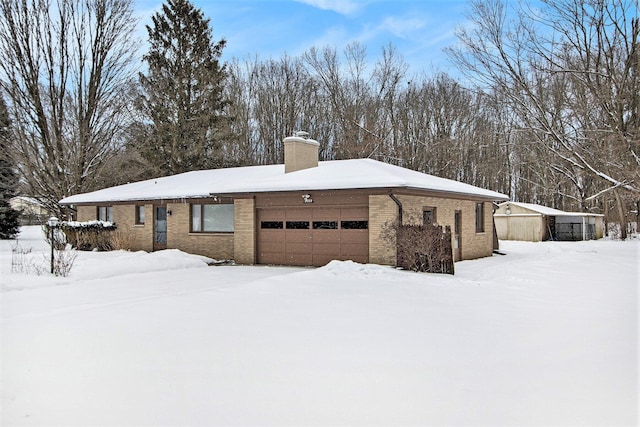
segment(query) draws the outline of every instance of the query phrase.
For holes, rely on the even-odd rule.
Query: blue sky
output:
[[[409,72],[430,72],[437,70],[451,72],[452,67],[441,49],[457,42],[454,33],[456,27],[466,23],[467,0],[230,0],[190,0],[209,18],[215,41],[224,38],[228,41],[222,59],[227,61],[234,57],[241,59],[258,55],[259,59],[279,58],[285,53],[291,56],[296,56],[314,46],[320,48],[327,46],[335,47],[340,51],[349,43],[357,41],[366,46],[371,62],[378,58],[382,47],[392,43],[410,66]],[[150,16],[161,8],[162,1],[150,0],[134,0],[140,19],[140,37],[146,40],[144,25],[150,23]]]

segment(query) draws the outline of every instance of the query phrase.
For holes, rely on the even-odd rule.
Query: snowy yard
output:
[[[502,242],[501,249],[508,255],[456,263],[456,276],[411,273],[380,266],[338,262],[316,269],[283,267],[209,266],[200,258],[172,250],[156,253],[80,253],[69,278],[11,273],[11,247],[15,242],[0,241],[1,425],[127,426],[198,425],[634,425],[638,423],[638,288],[639,242],[603,242]],[[37,228],[27,227],[19,238],[22,245],[33,248],[33,262],[47,266],[48,249]]]

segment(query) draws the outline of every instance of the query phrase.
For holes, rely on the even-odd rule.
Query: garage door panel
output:
[[[341,236],[341,241],[344,243],[364,243],[368,244],[368,234],[369,236],[368,230],[348,231],[342,229]]]
[[[368,207],[328,207],[306,206],[302,208],[273,209],[267,208],[258,210],[258,262],[265,264],[311,265],[322,266],[333,260],[352,260],[358,262],[368,262]],[[343,221],[349,221],[343,229]]]
[[[279,265],[283,264],[283,253],[260,253],[259,256],[259,263],[262,264],[274,264]]]
[[[314,244],[317,243],[340,243],[340,234],[338,230],[324,230],[322,231],[314,231],[313,236],[313,240]]]
[[[338,256],[340,253],[341,244],[337,243],[321,243],[313,242],[313,255],[318,254]]]
[[[321,221],[326,220],[333,221],[337,221],[340,215],[340,209],[324,208],[317,208],[312,211],[313,221]]]
[[[260,252],[267,253],[284,253],[285,249],[285,245],[284,243],[274,242],[263,242],[260,246]]]
[[[294,230],[296,231],[287,230],[285,233],[285,243],[311,243],[312,240],[312,236],[310,232],[305,230]]]
[[[286,245],[286,250],[287,254],[296,254],[309,253],[309,255],[312,251],[312,242],[296,243],[287,242]]]
[[[343,243],[341,246],[341,255],[346,256],[351,256],[361,254],[368,254],[368,245],[366,244]]]
[[[259,237],[262,242],[279,242],[284,243],[285,239],[285,234],[283,231],[261,230],[259,232]]]
[[[312,257],[311,252],[306,253],[287,253],[286,260],[289,265],[309,266],[313,265],[313,261]]]

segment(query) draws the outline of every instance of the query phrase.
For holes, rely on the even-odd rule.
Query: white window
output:
[[[234,204],[191,204],[191,232],[234,232]]]

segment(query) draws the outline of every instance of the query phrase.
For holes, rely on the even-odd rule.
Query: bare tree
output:
[[[231,125],[238,142],[229,145],[227,152],[234,156],[238,153],[243,153],[250,157],[243,161],[255,164],[274,164],[283,162],[283,152],[282,139],[298,130],[306,130],[320,141],[320,159],[330,159],[335,126],[330,117],[333,111],[318,81],[308,72],[301,59],[285,56],[277,60],[272,59],[260,61],[256,58],[241,62],[235,61],[229,65],[229,76],[226,87],[227,95],[233,102],[229,110],[234,119]]]
[[[374,74],[367,69],[366,50],[364,46],[358,43],[352,43],[345,48],[343,54],[343,60],[338,56],[337,51],[333,48],[326,47],[320,51],[314,47],[303,54],[303,58],[313,72],[320,85],[331,108],[331,115],[326,118],[333,121],[337,126],[335,138],[331,143],[331,147],[334,157],[338,159],[379,156],[385,135],[381,135],[379,127],[382,123],[378,108],[381,104],[379,100],[378,93],[374,88]]]
[[[118,146],[123,128],[127,123],[127,107],[129,95],[125,84],[132,76],[132,62],[136,44],[132,36],[136,22],[133,17],[131,0],[36,0],[30,1],[0,0],[0,58],[0,83],[8,98],[9,109],[14,126],[14,147],[24,190],[54,211],[60,211],[57,202],[67,195],[94,189],[100,186],[100,169]]]
[[[640,195],[640,140],[638,132],[638,54],[640,28],[637,3],[632,0],[544,1],[545,7],[539,10],[525,5],[518,10],[518,19],[510,20],[505,4],[501,0],[472,1],[471,17],[474,29],[458,31],[462,49],[450,51],[452,58],[479,87],[502,93],[530,133],[533,142],[552,155],[549,167],[574,185],[574,193],[584,209],[590,200],[612,192],[615,196],[619,218],[624,233],[626,221],[624,202],[620,192],[636,198]]]

